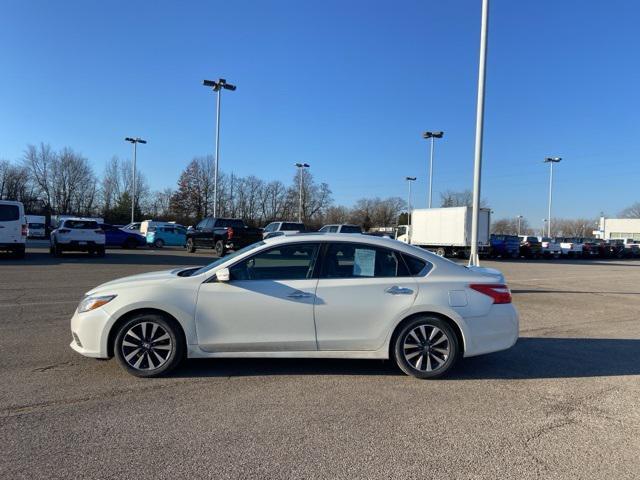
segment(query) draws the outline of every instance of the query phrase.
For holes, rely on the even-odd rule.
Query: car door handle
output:
[[[413,294],[413,290],[409,288],[396,286],[393,286],[386,289],[385,288],[385,292],[390,294],[393,295],[409,295]]]
[[[301,291],[295,291],[286,296],[289,298],[299,299],[304,298],[309,298],[313,296],[311,293],[309,293]]]

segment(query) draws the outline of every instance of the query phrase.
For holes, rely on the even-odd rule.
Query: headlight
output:
[[[116,295],[107,295],[105,296],[88,296],[81,301],[78,307],[78,313],[81,313],[93,310],[102,306],[108,303],[116,297]]]

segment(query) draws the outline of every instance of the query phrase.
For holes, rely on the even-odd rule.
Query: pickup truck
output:
[[[222,257],[229,250],[235,250],[246,246],[256,242],[262,239],[262,229],[247,227],[241,219],[234,219],[209,217],[200,221],[194,228],[187,231],[186,238],[186,245],[187,251],[191,253],[195,252],[197,248],[213,248],[218,257]]]

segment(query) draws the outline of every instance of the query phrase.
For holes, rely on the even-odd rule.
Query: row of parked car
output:
[[[564,237],[552,238],[540,236],[525,236],[492,234],[490,241],[490,256],[494,258],[527,258],[531,259],[544,258],[558,258],[562,257],[573,258],[633,258],[640,257],[640,242],[630,239],[614,239],[606,241],[601,239],[591,238]]]

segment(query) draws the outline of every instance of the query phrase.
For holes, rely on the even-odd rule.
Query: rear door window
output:
[[[17,205],[10,205],[2,204],[0,207],[0,221],[17,221],[20,217],[20,213],[19,209]]]
[[[346,225],[341,227],[341,233],[362,233],[362,231],[360,227],[351,225]]]
[[[356,278],[379,277],[406,277],[411,276],[408,269],[399,252],[388,249],[363,244],[343,243],[336,243],[329,245],[326,253],[321,274],[321,278]]]

